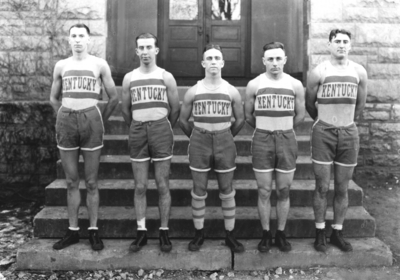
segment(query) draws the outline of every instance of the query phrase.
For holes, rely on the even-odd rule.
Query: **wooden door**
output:
[[[224,77],[229,76],[234,77],[245,76],[245,71],[246,65],[245,60],[247,40],[246,39],[249,1],[243,0],[160,0],[159,5],[159,23],[160,52],[159,59],[159,64],[176,77],[200,77],[204,75],[204,70],[201,66],[202,55],[204,47],[207,43],[217,44],[221,46],[224,54],[225,66],[222,73]],[[232,16],[234,7],[236,14]],[[217,10],[221,8],[221,12]]]

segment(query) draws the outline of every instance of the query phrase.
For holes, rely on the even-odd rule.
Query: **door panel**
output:
[[[193,0],[190,1],[192,4],[190,12],[187,2],[178,0],[160,0],[159,4],[164,7],[160,10],[162,14],[163,20],[162,32],[159,32],[161,38],[160,55],[161,60],[160,63],[166,70],[170,72],[176,77],[200,77],[204,75],[204,70],[201,66],[202,56],[202,52],[206,43],[211,43],[220,45],[223,51],[225,63],[223,71],[223,75],[228,76],[245,76],[245,66],[244,59],[246,48],[247,9],[248,1],[242,0],[233,0],[240,5],[239,14],[229,13],[232,11],[227,5],[220,7],[214,5],[225,1],[214,1],[213,7],[213,0],[197,0],[197,16],[193,9]],[[224,9],[228,12],[225,16]]]

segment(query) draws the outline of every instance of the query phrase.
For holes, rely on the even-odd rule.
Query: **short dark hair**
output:
[[[265,52],[265,51],[273,49],[282,49],[286,55],[285,47],[284,49],[284,44],[279,42],[272,42],[265,44],[263,47],[263,56]]]
[[[344,34],[348,36],[351,41],[351,32],[347,30],[343,29],[335,29],[331,30],[331,31],[329,35],[329,41],[331,42],[332,39],[337,36],[338,33]]]
[[[215,49],[221,52],[222,56],[223,56],[222,48],[219,46],[221,45],[213,44],[210,43],[206,45],[203,50],[203,56],[205,52],[211,49]]]
[[[73,25],[69,28],[69,34],[72,28],[85,28],[87,32],[88,35],[90,35],[90,30],[88,26],[82,23],[78,23]]]
[[[155,47],[159,48],[158,47],[158,39],[154,34],[147,32],[146,33],[142,33],[136,37],[136,46],[138,46],[138,40],[141,39],[147,39],[151,38],[154,39],[155,43]]]

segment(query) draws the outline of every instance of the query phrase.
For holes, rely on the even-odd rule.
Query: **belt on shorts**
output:
[[[273,131],[267,130],[256,128],[256,131],[262,133],[273,135],[278,135],[282,134],[293,133],[293,129],[283,130],[277,130]]]
[[[63,112],[71,114],[79,114],[90,111],[96,109],[96,106],[92,106],[84,109],[79,110],[75,110],[68,108],[63,107],[61,110]]]
[[[164,121],[168,118],[166,117],[164,117],[158,120],[144,121],[140,121],[132,120],[132,123],[135,123],[141,125],[147,124],[150,125],[153,123],[159,123]]]
[[[332,130],[336,132],[339,131],[345,130],[345,131],[349,129],[354,127],[354,122],[346,126],[340,126],[338,127],[325,122],[318,119],[315,124],[319,123],[327,127],[323,127],[322,130]]]
[[[209,131],[205,129],[196,127],[194,127],[194,129],[202,133],[207,134],[220,134],[226,132],[230,130],[230,128],[228,128],[216,131]]]

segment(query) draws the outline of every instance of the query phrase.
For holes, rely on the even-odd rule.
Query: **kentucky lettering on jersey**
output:
[[[205,87],[203,81],[199,81],[197,84],[197,91],[194,97],[192,112],[195,126],[210,131],[216,131],[231,127],[231,118],[232,112],[231,97],[228,90],[229,84],[225,81],[216,89],[212,91]]]
[[[267,109],[275,109],[294,110],[295,102],[294,94],[290,90],[271,88],[265,88],[258,91],[256,98],[257,101],[256,112],[260,110]]]
[[[83,98],[88,98],[99,99],[99,95],[100,89],[97,84],[97,80],[94,75],[92,71],[86,70],[70,70],[65,72],[62,79],[62,83],[63,97],[82,99]]]
[[[358,82],[355,77],[347,76],[330,76],[326,77],[322,85],[322,91],[318,99],[318,104],[355,104],[356,102],[358,86]]]
[[[161,68],[157,68],[154,72],[143,74],[137,68],[132,72],[130,84],[129,88],[131,99],[132,118],[137,121],[152,121],[160,119],[167,116],[168,114],[169,107],[167,91],[163,78],[163,74],[165,70]]]

